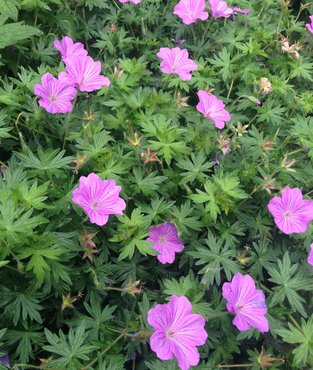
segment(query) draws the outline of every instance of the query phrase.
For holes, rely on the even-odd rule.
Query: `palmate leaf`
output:
[[[238,176],[234,173],[230,173],[224,174],[221,170],[215,175],[213,177],[213,183],[211,180],[207,180],[204,184],[205,193],[197,188],[196,190],[197,194],[193,194],[189,197],[197,203],[206,203],[206,210],[210,215],[213,220],[216,221],[218,215],[223,211],[227,214],[230,209],[234,208],[236,201],[247,198],[248,196],[241,188]]]
[[[201,302],[202,299],[205,293],[204,289],[200,287],[198,280],[194,276],[192,272],[185,277],[181,277],[179,280],[173,279],[167,279],[163,280],[164,288],[164,293],[169,296],[165,300],[169,301],[172,295],[175,294],[179,296],[185,296],[191,301],[192,305],[192,312],[203,315],[203,316],[207,316],[210,311],[210,307],[208,302]]]
[[[131,185],[132,192],[130,193],[135,194],[142,192],[145,195],[156,195],[156,190],[160,189],[160,184],[164,182],[167,178],[168,177],[162,176],[157,176],[157,171],[154,171],[144,175],[144,171],[139,167],[137,167],[133,169],[134,176],[132,179],[133,185]]]
[[[76,145],[76,146],[82,153],[87,155],[88,158],[92,158],[105,153],[109,150],[108,143],[109,142],[114,140],[108,131],[103,130],[100,132],[96,133],[92,136],[92,142],[90,142],[91,139],[85,139],[80,137],[76,139],[77,144]]]
[[[94,340],[95,339],[99,339],[100,334],[106,331],[108,322],[114,318],[113,314],[117,307],[118,306],[107,306],[102,309],[100,302],[93,296],[91,296],[91,300],[90,305],[84,301],[84,306],[88,314],[83,314],[77,311],[77,316],[75,319],[69,320],[68,324],[73,327],[77,327],[81,324],[82,320],[85,322],[85,327],[89,332],[90,339]]]
[[[12,23],[0,26],[0,49],[17,43],[17,42],[31,37],[37,35],[37,36],[41,34],[41,32],[39,29],[32,26],[24,25],[20,22],[18,23]]]
[[[96,346],[88,344],[88,335],[85,331],[85,323],[83,320],[76,330],[71,328],[67,336],[60,330],[58,335],[53,333],[46,328],[45,329],[46,340],[50,343],[42,348],[46,351],[59,356],[59,357],[51,361],[51,365],[54,367],[65,368],[69,370],[74,370],[82,367],[81,359],[82,360],[86,361],[90,360],[90,354],[98,348]]]
[[[26,271],[32,270],[36,276],[39,282],[43,282],[46,272],[52,270],[49,264],[49,260],[58,260],[60,255],[64,254],[67,251],[63,249],[56,246],[52,235],[48,233],[44,233],[43,235],[33,235],[29,243],[30,245],[29,247],[25,247],[18,257],[21,260],[31,257],[26,266]]]
[[[182,233],[189,234],[189,229],[199,231],[203,225],[203,223],[199,220],[200,218],[201,217],[195,214],[195,210],[191,205],[189,199],[187,202],[183,204],[178,207],[178,206],[173,207],[171,213],[173,215],[175,224]]]
[[[196,155],[193,152],[191,155],[191,160],[189,157],[183,158],[177,161],[177,166],[182,169],[186,171],[179,174],[183,177],[182,178],[181,183],[184,184],[189,182],[193,183],[196,178],[203,183],[209,176],[205,173],[210,171],[211,167],[215,164],[211,161],[208,161],[206,156],[202,150],[201,152]]]
[[[289,330],[285,329],[277,330],[277,334],[281,336],[285,342],[292,344],[297,344],[297,346],[292,352],[294,356],[293,362],[293,366],[302,368],[303,367],[310,364],[313,365],[313,314],[306,323],[305,319],[301,319],[301,328],[296,327],[288,322]],[[309,357],[310,359],[309,363],[307,362]]]
[[[23,212],[23,208],[16,209],[15,203],[11,200],[7,200],[0,208],[0,240],[6,239],[15,241],[16,242],[23,240],[23,237],[30,235],[37,226],[48,221],[43,217],[38,215],[36,216],[32,216],[33,210],[32,208],[25,212]]]
[[[297,291],[302,290],[310,290],[312,285],[312,281],[301,273],[298,268],[298,264],[291,265],[289,254],[286,252],[283,258],[283,261],[278,260],[278,269],[273,266],[268,266],[267,270],[271,276],[270,281],[277,285],[271,290],[275,291],[270,295],[270,304],[272,307],[279,303],[283,303],[287,299],[290,305],[294,311],[300,312],[303,317],[307,317],[307,314],[304,308],[303,304],[306,300],[298,294]]]
[[[29,318],[42,324],[42,320],[40,312],[43,308],[39,303],[38,294],[34,294],[30,291],[26,291],[22,293],[13,291],[2,286],[2,294],[1,298],[0,307],[4,308],[5,314],[6,315],[13,318],[13,324],[16,326],[19,321],[25,321]]]
[[[5,15],[9,16],[12,20],[17,21],[18,15],[19,0],[0,0],[0,11],[1,15]]]
[[[110,241],[117,242],[122,241],[122,245],[121,252],[118,259],[120,261],[126,258],[132,258],[134,254],[136,249],[145,256],[148,254],[158,254],[155,250],[150,247],[151,242],[146,241],[148,234],[147,230],[150,225],[151,221],[149,217],[142,214],[140,206],[139,208],[134,209],[132,213],[130,219],[127,215],[121,216],[117,216],[120,222],[118,229],[118,233],[110,239]]]
[[[157,255],[158,253],[157,251],[150,247],[152,243],[146,240],[144,240],[148,237],[149,233],[143,232],[132,237],[132,239],[128,242],[124,243],[123,247],[121,248],[121,252],[118,259],[120,261],[126,258],[132,258],[136,249],[143,255],[145,256],[149,254],[152,255]]]
[[[20,186],[19,190],[22,197],[23,202],[27,209],[32,207],[36,209],[40,209],[47,208],[47,205],[44,204],[44,202],[47,198],[46,193],[48,188],[49,182],[43,184],[38,186],[36,181],[34,181],[30,187],[25,183]]]
[[[40,326],[37,324],[32,324],[28,326],[23,330],[8,330],[7,335],[6,333],[7,345],[13,346],[12,345],[17,346],[14,352],[15,356],[19,359],[19,362],[25,363],[29,362],[30,358],[34,358],[34,352],[35,348],[41,347],[44,342],[44,336]]]
[[[196,260],[196,265],[204,265],[198,273],[199,274],[203,275],[201,283],[211,285],[215,282],[220,286],[221,280],[221,273],[224,272],[228,280],[231,280],[232,275],[240,271],[239,265],[233,260],[237,254],[236,250],[230,248],[230,246],[228,245],[223,246],[221,240],[217,240],[209,230],[207,238],[204,241],[204,245],[197,247],[195,251],[186,252]]]
[[[257,121],[260,123],[264,122],[269,123],[271,123],[275,125],[280,125],[284,123],[285,121],[284,113],[285,113],[287,109],[278,105],[275,102],[271,101],[267,102],[260,107],[258,116]]]
[[[26,154],[22,153],[15,153],[16,157],[20,159],[24,168],[28,168],[33,169],[34,174],[41,176],[46,173],[58,177],[65,177],[64,169],[69,168],[69,165],[74,158],[70,156],[64,157],[65,150],[58,151],[60,150],[56,149],[57,150],[48,149],[44,150],[43,148],[39,147],[38,152],[38,157],[30,151]]]
[[[224,47],[221,51],[214,55],[214,58],[213,58],[209,60],[212,65],[216,67],[216,68],[221,74],[223,81],[225,81],[230,78],[233,72],[233,68],[236,57],[232,59],[230,54],[226,48]]]

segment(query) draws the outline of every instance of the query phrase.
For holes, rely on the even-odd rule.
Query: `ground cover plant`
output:
[[[313,3],[283,0],[175,0],[0,0],[0,144],[0,369],[66,369],[79,370],[164,369],[313,369],[313,97],[312,93]]]

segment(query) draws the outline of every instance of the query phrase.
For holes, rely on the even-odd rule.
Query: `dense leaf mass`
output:
[[[192,2],[196,13],[189,14],[187,1],[181,2],[179,16],[172,13],[179,0],[66,0],[0,0],[0,368],[24,369],[29,368],[83,370],[177,370],[179,364],[173,355],[169,361],[159,360],[148,344],[154,329],[147,323],[148,312],[158,304],[168,308],[172,296],[185,296],[181,301],[192,303],[192,314],[204,317],[207,340],[199,346],[200,362],[194,369],[249,368],[313,369],[313,270],[308,258],[313,236],[312,217],[306,214],[306,232],[288,235],[278,229],[267,205],[273,197],[280,197],[284,188],[300,189],[305,200],[313,200],[313,64],[312,3],[308,0],[239,0]],[[262,333],[254,327],[240,332],[232,323],[234,315],[227,310],[221,287],[237,274],[252,276],[249,280],[262,297],[263,310],[269,323],[269,331]],[[104,180],[112,180],[126,209],[119,212],[107,212],[110,216],[103,226],[92,223],[82,207],[72,201],[73,192],[79,185],[79,178],[92,173]],[[71,95],[65,114],[50,114],[39,104],[34,89],[46,74],[52,82],[72,68],[72,74],[84,68],[84,80],[75,82],[78,87],[88,82],[89,87]],[[150,229],[170,222],[181,247],[172,264],[159,262],[160,256],[148,239]],[[181,79],[174,58],[163,73],[157,53],[161,50],[187,49],[190,77]],[[65,35],[73,39],[80,54],[70,67],[71,59],[60,42]],[[199,90],[209,101],[199,109]],[[90,212],[99,211],[99,203],[90,202]],[[167,330],[164,334],[169,344],[175,333]],[[158,242],[159,249],[167,240],[166,232]],[[233,306],[233,312],[240,313],[242,306]],[[45,97],[53,103],[56,96]],[[98,201],[103,201],[98,187]],[[238,292],[236,302],[242,298]]]

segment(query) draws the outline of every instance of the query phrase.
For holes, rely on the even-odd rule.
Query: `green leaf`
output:
[[[52,244],[54,239],[48,234],[44,234],[47,236],[41,237],[34,237],[39,240],[33,244],[34,246],[26,248],[19,254],[19,259],[23,260],[24,259],[31,257],[26,267],[26,271],[32,270],[36,276],[39,282],[43,282],[46,272],[51,270],[51,269],[47,261],[52,260],[58,260],[60,255],[61,255],[65,252],[63,249],[59,248]],[[44,244],[40,246],[40,244],[44,238],[46,240]]]
[[[19,190],[26,208],[30,208],[32,207],[36,209],[40,209],[47,208],[47,206],[43,203],[47,198],[46,193],[48,188],[49,182],[46,183],[39,186],[37,186],[37,181],[34,181],[31,187],[29,188],[26,183],[25,183],[21,185]]]
[[[81,360],[86,361],[90,360],[90,354],[99,347],[89,344],[87,332],[86,334],[85,329],[85,321],[82,321],[79,327],[75,330],[71,328],[67,336],[60,330],[58,335],[52,333],[52,332],[45,328],[45,334],[49,345],[42,346],[44,350],[53,354],[57,355],[57,358],[51,361],[51,366],[56,367],[70,369],[75,369],[83,367]]]
[[[285,329],[277,330],[277,334],[281,336],[285,342],[298,345],[292,352],[294,356],[293,366],[308,365],[307,361],[309,356],[313,357],[313,317],[312,315],[306,323],[304,319],[301,319],[301,327],[296,327],[288,322],[289,330]]]
[[[180,183],[185,184],[189,182],[193,183],[196,179],[203,183],[209,176],[205,173],[209,171],[214,164],[212,161],[207,161],[207,157],[202,150],[198,155],[191,153],[191,159],[187,157],[177,160],[177,166],[180,168],[185,170],[186,172],[179,173],[182,178]]]
[[[0,240],[7,239],[18,241],[21,237],[26,236],[32,233],[35,228],[39,225],[48,221],[40,215],[32,216],[33,210],[34,209],[30,209],[24,213],[22,208],[16,209],[14,202],[11,200],[7,200],[0,208]]]
[[[6,15],[15,21],[17,21],[18,17],[18,8],[19,4],[18,0],[0,0],[0,13],[4,15]]]
[[[221,282],[221,272],[224,272],[228,280],[231,280],[232,275],[240,271],[238,264],[232,259],[235,259],[237,253],[236,250],[230,248],[229,243],[223,246],[221,240],[217,240],[209,230],[207,238],[204,241],[204,246],[201,241],[202,246],[198,246],[192,251],[186,253],[196,260],[196,265],[204,265],[198,273],[199,274],[203,275],[202,279],[202,283],[206,285],[212,285],[214,281],[218,284],[222,283]]]
[[[22,40],[27,39],[33,36],[37,36],[41,34],[41,32],[39,29],[32,26],[24,25],[20,22],[18,23],[12,23],[0,26],[0,49],[16,43]]]
[[[38,323],[42,323],[42,319],[39,311],[43,310],[43,307],[41,306],[37,296],[32,293],[33,292],[26,291],[22,293],[13,291],[9,289],[2,287],[2,297],[1,301],[0,306],[3,307],[7,315],[12,316],[15,327],[19,321],[25,321],[29,318],[38,322]]]
[[[212,65],[219,68],[217,68],[223,79],[223,81],[225,81],[232,76],[232,68],[234,64],[232,63],[235,59],[231,60],[231,58],[230,54],[226,48],[224,47],[221,51],[214,55],[214,58],[213,58],[209,60]]]
[[[271,277],[269,280],[270,281],[277,285],[273,287],[274,293],[270,297],[270,305],[274,307],[277,303],[281,304],[287,299],[290,305],[294,311],[300,312],[303,317],[307,317],[307,314],[304,308],[303,304],[306,300],[297,293],[298,290],[310,290],[312,285],[312,281],[308,278],[304,276],[298,268],[298,264],[291,265],[289,254],[286,252],[283,258],[283,261],[277,260],[278,268],[271,266],[268,267],[268,271]]]
[[[74,158],[70,156],[64,157],[65,150],[58,151],[58,149],[54,150],[49,148],[45,150],[39,146],[38,151],[38,157],[30,151],[26,154],[22,153],[15,153],[16,157],[17,157],[21,160],[23,167],[33,169],[34,176],[35,175],[41,176],[46,173],[51,176],[52,175],[58,177],[65,177],[64,169],[69,168],[69,165]]]

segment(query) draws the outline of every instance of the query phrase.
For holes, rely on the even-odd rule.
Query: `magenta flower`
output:
[[[250,327],[255,327],[261,332],[269,332],[269,326],[268,321],[265,316],[267,312],[267,308],[263,291],[256,289],[255,283],[252,277],[249,274],[244,276],[237,272],[233,277],[231,283],[224,283],[222,287],[222,295],[227,301],[226,307],[229,312],[235,313],[235,317],[232,322],[237,327],[239,331],[245,331],[250,329]]]
[[[131,2],[135,4],[138,4],[142,1],[140,0],[120,0],[118,1],[122,3]]]
[[[245,15],[249,14],[250,13],[250,9],[246,9],[242,10],[242,9],[238,7],[235,7],[231,10],[233,10],[233,13],[237,14],[235,13],[239,13]]]
[[[174,48],[161,48],[157,54],[157,55],[162,61],[160,66],[163,73],[170,74],[177,74],[183,81],[191,79],[191,71],[197,70],[198,66],[192,59],[188,59],[189,55],[187,49],[181,49],[176,47]]]
[[[74,190],[72,194],[72,201],[83,209],[87,214],[91,222],[101,226],[105,225],[108,221],[109,215],[113,214],[122,215],[123,211],[126,207],[125,201],[118,196],[121,190],[121,186],[117,186],[114,180],[103,180],[93,172],[86,177],[82,175],[79,180],[79,187]]]
[[[313,242],[310,246],[310,250],[307,261],[309,264],[313,266]]]
[[[240,13],[245,15],[250,13],[250,9],[247,9],[243,10],[239,7],[229,8],[226,2],[227,1],[219,0],[209,0],[212,16],[215,18],[224,17],[222,18],[227,18],[231,16],[233,14]]]
[[[34,94],[40,97],[38,102],[40,106],[44,108],[48,112],[53,114],[60,113],[67,113],[72,111],[73,107],[71,100],[75,99],[77,92],[73,86],[67,82],[62,80],[62,78],[57,79],[49,73],[47,73],[42,76],[41,83],[34,86]]]
[[[101,61],[95,61],[89,56],[83,56],[79,57],[75,56],[73,57],[68,57],[65,62],[66,66],[66,72],[61,72],[60,75],[61,78],[68,81],[68,83],[71,83],[81,91],[91,92],[99,89],[104,86],[109,86],[110,82],[108,78],[100,74],[101,70]]]
[[[160,253],[157,258],[162,264],[169,263],[173,263],[175,259],[175,252],[181,252],[184,248],[184,244],[180,239],[178,235],[178,231],[175,225],[169,222],[166,222],[162,224],[149,229],[149,236],[146,240],[154,243],[150,246],[156,250]]]
[[[61,43],[58,39],[54,41],[54,46],[61,54],[62,59],[64,62],[67,58],[72,57],[76,57],[87,56],[87,52],[84,48],[83,44],[79,42],[75,43],[73,41],[70,37],[66,36],[62,38]]]
[[[159,304],[155,307],[149,310],[148,315],[148,322],[155,330],[150,339],[150,347],[156,353],[158,358],[162,360],[170,360],[176,357],[181,370],[188,370],[191,366],[195,366],[199,363],[200,357],[199,353],[196,347],[204,344],[208,336],[204,328],[205,324],[205,320],[201,315],[192,313],[192,307],[190,301],[184,296],[179,297],[173,294],[169,303],[165,304]]]
[[[231,117],[227,110],[224,109],[225,107],[224,103],[215,96],[209,93],[204,90],[198,90],[197,94],[199,98],[199,102],[196,107],[197,110],[204,115],[207,119],[212,120],[216,128],[223,129],[225,126],[225,122],[231,121]]]
[[[290,187],[286,187],[282,192],[282,196],[280,197],[277,196],[271,199],[268,205],[268,208],[271,214],[273,215],[275,224],[282,232],[286,234],[299,233],[304,233],[307,231],[310,221],[313,220],[313,201],[304,199],[301,190],[298,188],[291,189]]]
[[[233,13],[233,9],[228,7],[226,1],[220,0],[209,0],[210,7],[212,15],[214,18],[218,18],[221,17],[226,18],[230,17]]]
[[[196,22],[197,18],[204,21],[208,18],[208,14],[205,10],[205,0],[180,0],[180,2],[175,5],[173,13],[174,14],[181,18],[184,24],[189,25],[192,23]]]
[[[309,16],[310,20],[311,23],[307,23],[306,26],[306,27],[313,35],[313,15],[311,15]]]

